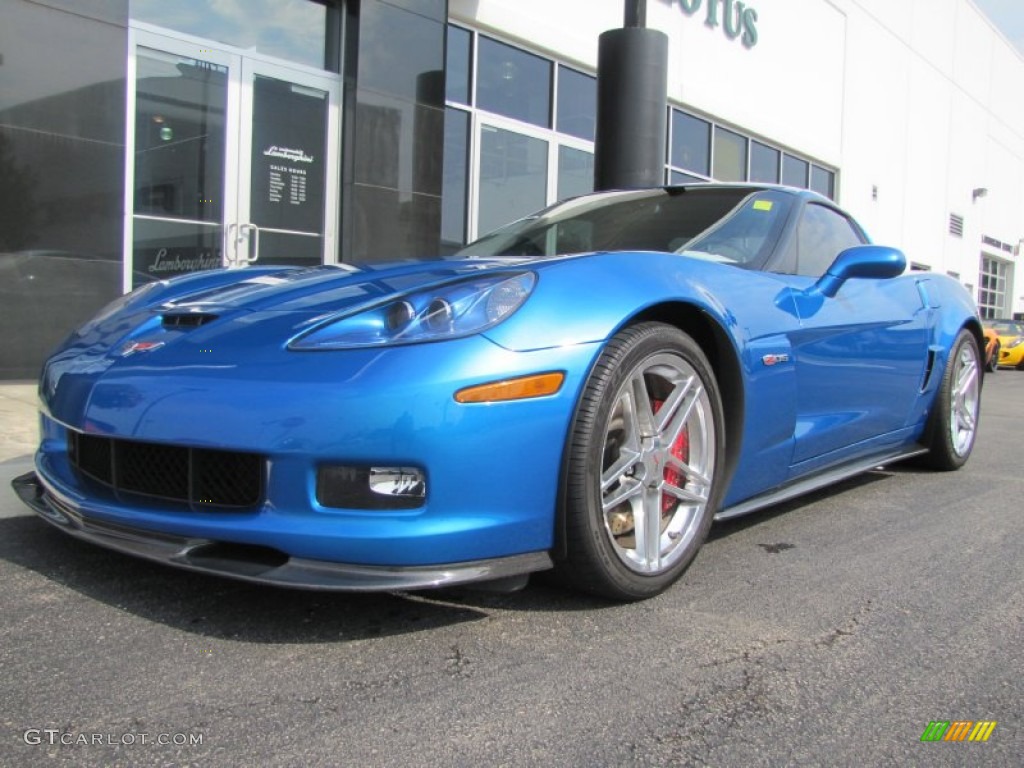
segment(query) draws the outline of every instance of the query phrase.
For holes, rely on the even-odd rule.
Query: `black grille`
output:
[[[263,499],[264,458],[257,454],[185,447],[133,441],[69,432],[69,457],[72,464],[81,474],[112,489],[117,495],[127,494],[183,503],[193,508],[222,508],[241,509],[256,507]]]

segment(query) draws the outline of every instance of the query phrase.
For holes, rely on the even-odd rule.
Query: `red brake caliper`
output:
[[[671,455],[683,463],[689,463],[689,448],[688,429],[683,429],[671,447]],[[684,484],[684,473],[675,467],[666,465],[663,476],[666,483],[682,488]],[[669,513],[677,501],[676,497],[663,492],[662,497],[662,515]],[[652,400],[653,413],[657,413],[665,401]]]

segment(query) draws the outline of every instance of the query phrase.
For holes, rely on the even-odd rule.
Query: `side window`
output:
[[[830,208],[812,203],[805,207],[797,232],[797,274],[816,277],[823,274],[841,251],[847,248],[865,243],[863,238],[849,219]]]

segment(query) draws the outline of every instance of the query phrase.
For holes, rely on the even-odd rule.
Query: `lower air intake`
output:
[[[111,489],[118,495],[132,495],[186,504],[193,509],[211,508],[246,509],[258,506],[263,501],[265,459],[257,454],[158,444],[69,432],[68,452],[71,463],[80,474]]]

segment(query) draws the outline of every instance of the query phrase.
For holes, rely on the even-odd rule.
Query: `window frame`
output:
[[[847,248],[868,244],[869,240],[860,225],[850,216],[839,208],[824,201],[810,200],[805,199],[794,222],[790,241],[784,250],[791,252],[793,264],[791,274],[818,279],[825,273],[841,252]],[[804,267],[804,258],[801,252],[801,240],[802,228],[810,210],[822,210],[831,213],[846,223],[854,237],[854,242],[839,249],[825,263],[817,258],[814,271]]]
[[[565,68],[581,75],[596,78],[596,74],[588,71],[577,63],[553,57],[496,34],[491,30],[480,30],[464,24],[449,21],[447,27],[453,27],[470,35],[470,79],[469,104],[446,99],[446,110],[458,110],[469,115],[468,158],[464,245],[475,240],[482,234],[479,230],[480,211],[481,153],[481,131],[489,127],[543,140],[547,143],[546,206],[558,201],[559,183],[559,156],[562,146],[594,155],[594,141],[581,138],[558,130],[558,95],[561,69]],[[548,127],[541,126],[480,107],[478,98],[480,37],[482,37],[544,60],[549,64],[551,73]],[[596,132],[596,106],[595,102],[595,128]]]

